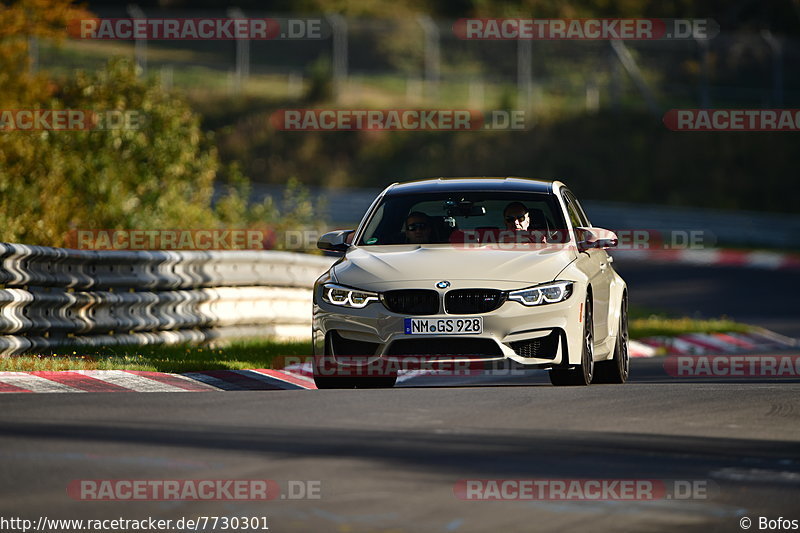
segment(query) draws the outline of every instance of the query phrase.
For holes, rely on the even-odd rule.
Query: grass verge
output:
[[[707,319],[684,317],[674,317],[655,310],[632,306],[629,310],[629,326],[630,338],[635,339],[656,336],[676,336],[689,333],[717,333],[734,332],[745,333],[752,330],[753,326],[737,322],[726,317]]]
[[[179,373],[204,370],[269,368],[274,357],[284,355],[307,355],[311,353],[311,342],[282,343],[268,340],[249,340],[235,342],[220,348],[216,348],[181,345],[157,346],[134,346],[95,348],[75,348],[50,354],[25,355],[0,359],[0,371],[51,371],[74,370],[110,370],[119,369]]]

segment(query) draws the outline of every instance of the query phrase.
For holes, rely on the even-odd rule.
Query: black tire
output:
[[[629,376],[630,362],[628,343],[629,338],[628,329],[627,300],[627,296],[624,296],[621,305],[619,331],[614,351],[614,355],[612,359],[607,361],[603,361],[596,364],[596,369],[595,382],[607,384],[621,384],[626,382]]]
[[[317,364],[325,364],[315,360],[313,365],[314,369],[314,383],[318,389],[389,389],[393,387],[397,381],[397,374],[385,376],[380,375],[374,376],[348,376],[345,372],[342,376],[337,376],[335,370],[332,375],[325,373],[321,376],[317,374],[318,369]],[[324,347],[322,353],[323,360],[329,362],[333,349],[326,338]]]
[[[354,386],[344,382],[346,381],[350,381],[343,378],[332,377],[326,376],[325,377],[319,376],[314,376],[314,381],[317,389],[329,389],[350,388],[354,388]]]
[[[391,388],[395,385],[397,377],[393,376],[367,377],[347,377],[325,376],[313,376],[317,389],[352,389],[356,388],[361,389]]]
[[[587,295],[585,304],[583,340],[581,358],[581,363],[577,366],[565,368],[554,368],[549,371],[549,377],[552,384],[556,386],[584,386],[588,385],[592,382],[594,370],[593,353],[593,309],[591,296]]]
[[[355,379],[355,387],[361,389],[391,388],[396,384],[397,376],[383,376],[379,377],[361,377]]]
[[[356,388],[363,389],[388,388],[394,387],[397,379],[397,375],[359,376],[338,375],[334,371],[334,375],[317,375],[317,363],[315,360],[314,367],[314,379],[317,389],[352,389]],[[330,353],[326,344],[323,358],[328,358]]]

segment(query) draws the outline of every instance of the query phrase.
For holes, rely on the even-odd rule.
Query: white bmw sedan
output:
[[[343,256],[315,283],[313,302],[313,337],[316,385],[321,388],[394,386],[398,369],[428,368],[432,365],[509,363],[518,367],[547,369],[553,385],[587,385],[591,383],[625,383],[629,372],[626,284],[615,271],[606,249],[617,245],[615,233],[592,226],[577,199],[563,183],[515,178],[461,178],[424,180],[390,185],[376,198],[356,230],[342,230],[322,235],[317,246]],[[384,372],[357,371],[378,368]]]

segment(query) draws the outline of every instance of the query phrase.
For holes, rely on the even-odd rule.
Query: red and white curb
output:
[[[628,344],[629,352],[630,357],[653,357],[658,355],[658,349],[650,345],[631,339]]]
[[[106,370],[11,372],[0,372],[0,393],[33,393],[128,392],[195,392],[316,389],[313,380],[301,375],[297,375],[282,371],[266,369],[255,370],[221,370],[178,374],[123,370]]]
[[[767,330],[757,330],[747,333],[692,333],[672,337],[660,336],[638,339],[637,343],[645,348],[648,354],[644,355],[634,355],[633,345],[635,341],[631,341],[631,357],[651,357],[657,355],[691,355],[747,353],[789,349],[798,347],[798,341]]]
[[[800,255],[765,251],[748,251],[711,248],[707,249],[659,249],[621,250],[613,251],[612,255],[621,260],[680,263],[702,266],[723,266],[757,268],[770,270],[793,269],[800,269]]]

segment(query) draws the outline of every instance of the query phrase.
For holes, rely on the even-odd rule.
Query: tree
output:
[[[139,78],[135,65],[125,59],[112,59],[105,68],[94,72],[79,72],[60,82],[43,73],[32,73],[28,57],[28,37],[63,39],[70,20],[91,15],[63,0],[19,0],[0,14],[0,109],[91,110],[101,117],[125,113],[139,122],[131,127],[96,129],[85,131],[0,131],[0,241],[57,246],[68,244],[70,229],[202,229],[270,223],[281,215],[271,202],[251,207],[247,199],[249,181],[234,168],[227,173],[232,177],[226,194],[214,207],[214,181],[221,166],[212,137],[201,130],[199,116],[176,94],[163,90],[157,79]]]

